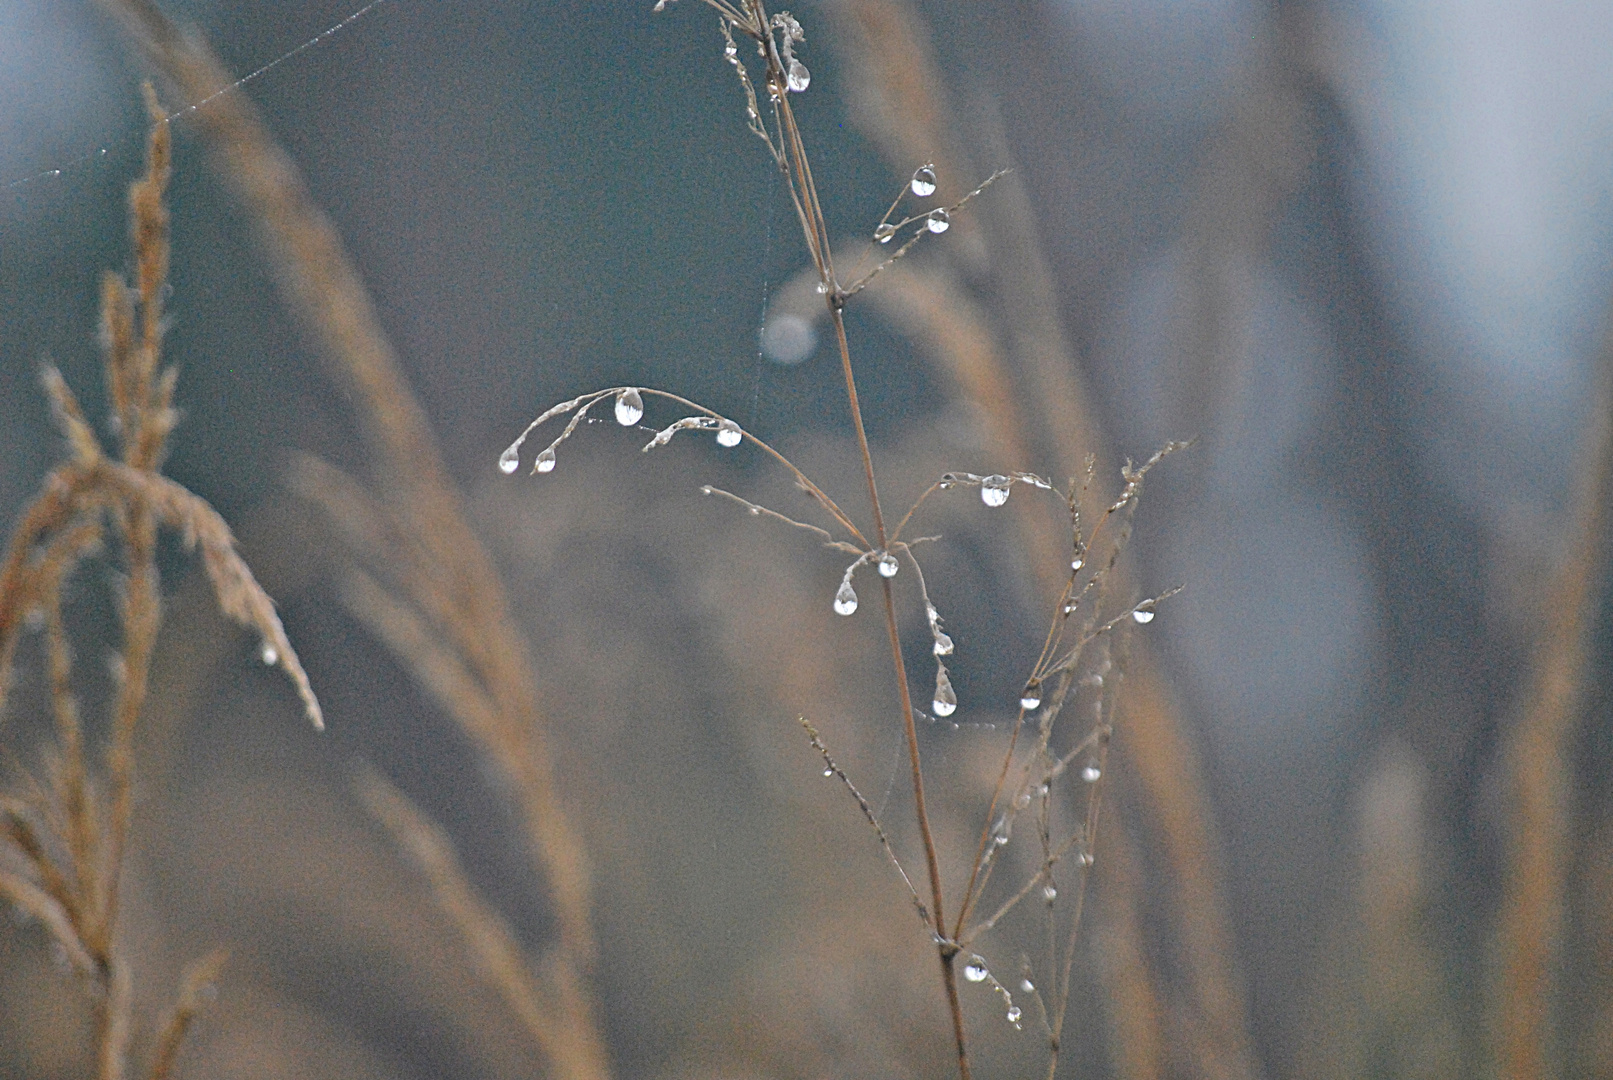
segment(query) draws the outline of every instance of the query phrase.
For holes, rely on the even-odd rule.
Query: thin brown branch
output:
[[[184,973],[178,997],[160,1028],[149,1073],[150,1080],[170,1080],[184,1040],[198,1014],[205,1006],[208,994],[221,972],[228,955],[225,950],[216,950],[189,965]]]

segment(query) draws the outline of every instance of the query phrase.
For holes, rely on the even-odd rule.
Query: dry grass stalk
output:
[[[199,37],[182,32],[150,0],[102,0],[123,24],[144,56],[186,101],[208,103],[185,113],[204,137],[222,173],[247,207],[287,302],[322,347],[336,377],[352,389],[381,498],[366,497],[367,528],[391,541],[387,546],[355,548],[353,555],[391,595],[390,610],[430,629],[431,655],[456,671],[451,697],[440,694],[449,685],[422,671],[422,677],[508,783],[517,800],[528,842],[547,879],[559,920],[561,944],[553,969],[565,1013],[556,1022],[592,1041],[591,1051],[567,1060],[593,1063],[577,1080],[596,1080],[608,1071],[590,996],[582,989],[596,952],[590,916],[590,872],[583,844],[555,792],[554,767],[540,695],[529,664],[525,637],[513,618],[490,557],[465,521],[459,497],[448,477],[424,413],[411,393],[362,281],[331,223],[313,202],[294,164],[273,139],[242,92],[220,93],[235,84]],[[303,491],[323,503],[344,530],[353,524],[356,484],[341,484],[329,469],[304,473]],[[371,625],[385,640],[401,643],[397,620]],[[405,662],[426,655],[404,653]]]
[[[100,1080],[122,1080],[129,1072],[129,1049],[134,1027],[133,978],[119,938],[119,905],[133,817],[134,751],[161,615],[156,554],[159,528],[176,530],[187,548],[199,547],[222,612],[262,635],[264,660],[282,666],[297,688],[312,722],[321,724],[319,706],[269,599],[236,551],[228,526],[204,501],[158,472],[177,415],[172,406],[176,369],[161,369],[163,302],[169,258],[168,215],[163,199],[170,168],[170,133],[165,115],[148,86],[147,103],[152,122],[146,175],[131,187],[129,201],[136,279],[133,289],[114,273],[102,279],[102,340],[113,423],[122,449],[118,458],[107,455],[66,382],[51,368],[44,373],[45,388],[71,455],[47,476],[40,495],[25,509],[0,571],[0,686],[8,682],[18,639],[33,617],[42,617],[56,738],[48,784],[28,783],[29,796],[0,798],[0,894],[40,920],[67,956],[95,987],[96,1062]],[[71,652],[61,610],[61,588],[78,563],[107,540],[115,541],[125,556],[118,614],[122,634],[102,773],[91,767],[73,689]],[[175,1018],[164,1024],[148,1075],[166,1077],[197,1007],[188,979]]]
[[[1093,511],[1094,465],[1064,488],[1031,473],[947,473],[923,492],[900,520],[889,526],[863,421],[843,311],[867,287],[915,277],[896,265],[923,237],[948,232],[956,215],[1001,173],[941,207],[914,211],[893,222],[901,196],[881,220],[873,240],[886,245],[911,226],[902,243],[865,275],[842,281],[791,97],[809,88],[810,75],[795,53],[806,37],[798,21],[786,13],[770,14],[760,0],[704,0],[720,16],[725,56],[742,84],[748,129],[762,141],[785,181],[833,332],[872,520],[859,525],[828,494],[778,451],[728,418],[667,391],[625,385],[592,391],[546,409],[498,458],[504,473],[518,471],[525,441],[547,422],[566,423],[536,455],[533,473],[553,472],[560,447],[609,402],[620,425],[636,429],[646,412],[646,398],[668,401],[691,413],[656,431],[643,450],[656,450],[683,432],[712,432],[724,448],[749,443],[783,466],[831,520],[832,530],[797,521],[707,485],[701,491],[726,497],[754,515],[811,531],[830,549],[853,555],[834,598],[834,611],[848,617],[859,608],[853,577],[860,568],[876,567],[925,874],[908,875],[869,803],[833,759],[810,723],[806,728],[830,775],[840,777],[895,864],[937,952],[961,1077],[968,1080],[971,1067],[957,975],[988,986],[1005,1003],[1008,1023],[1020,1028],[1025,1012],[972,946],[1036,894],[1046,923],[1048,954],[1035,982],[1027,968],[1020,991],[1033,997],[1048,1050],[1048,1077],[1057,1069],[1100,807],[1103,775],[1124,648],[1113,646],[1121,627],[1149,622],[1162,595],[1116,606],[1109,598],[1145,474],[1177,445],[1169,445],[1142,466],[1122,469],[1122,488]],[[1002,506],[1015,486],[1048,492],[1067,531],[1062,547],[1047,546],[1043,564],[1070,566],[1055,582],[1056,598],[1043,651],[1029,672],[961,893],[949,907],[927,795],[910,684],[900,637],[892,579],[910,565],[937,657],[932,713],[943,720],[958,708],[945,662],[954,648],[925,584],[920,559],[904,532],[931,497],[958,488],[975,488],[988,508]],[[1024,882],[982,907],[1020,816],[1040,843],[1040,857]],[[1078,775],[1085,783],[1073,800],[1079,823],[1070,831],[1053,807],[1053,787]],[[1057,722],[1066,703],[1090,709],[1091,729],[1071,747]],[[933,164],[916,169],[909,189],[920,200],[934,196],[939,186]],[[1004,436],[1020,457],[1030,456],[1009,427]],[[989,334],[975,334],[981,349],[997,359]],[[753,50],[763,69],[754,82],[747,67]],[[905,293],[927,299],[929,293],[909,287]]]

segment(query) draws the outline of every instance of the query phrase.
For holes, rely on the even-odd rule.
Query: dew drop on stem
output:
[[[1084,559],[1077,557],[1072,560],[1071,565],[1072,572],[1079,572],[1084,565]]]
[[[932,711],[936,716],[944,718],[950,716],[955,712],[957,705],[956,696],[945,667],[938,665],[935,691],[932,703]]]
[[[946,232],[950,226],[950,216],[946,210],[938,208],[930,213],[925,220],[926,227],[931,233],[938,234]]]
[[[805,91],[810,84],[811,76],[807,68],[798,60],[791,58],[789,62],[786,77],[787,88],[790,92],[799,93]]]
[[[966,980],[975,983],[983,982],[989,976],[989,970],[981,957],[973,956],[966,965],[963,973]]]
[[[934,195],[937,185],[937,176],[932,166],[925,165],[916,170],[911,179],[910,186],[911,190],[916,197],[925,198]]]
[[[741,428],[731,420],[724,418],[717,423],[716,440],[718,444],[726,448],[732,448],[738,446],[742,440],[743,434]]]
[[[614,408],[615,418],[621,426],[632,427],[643,417],[644,407],[640,391],[635,388],[629,388],[622,391],[617,397]]]
[[[1155,617],[1155,611],[1144,609],[1138,609],[1132,612],[1132,617],[1137,624],[1146,624],[1151,622]]]
[[[498,466],[501,472],[507,475],[512,474],[519,468],[519,449],[517,445],[512,445],[503,451],[498,460]]]
[[[894,556],[887,552],[879,557],[877,564],[878,573],[885,578],[893,578],[899,572],[899,562]]]
[[[1054,885],[1050,883],[1045,885],[1042,890],[1043,897],[1046,902],[1051,903],[1055,901],[1058,895],[1058,888]]]
[[[888,244],[894,237],[896,233],[896,227],[888,222],[882,222],[876,229],[874,235],[875,240],[882,244]]]
[[[950,655],[954,650],[954,645],[949,635],[944,632],[937,632],[934,639],[933,652],[936,657]]]
[[[272,643],[264,642],[260,651],[260,658],[265,665],[273,666],[279,661],[279,654],[277,649]]]
[[[556,463],[556,456],[553,447],[547,447],[536,457],[535,468],[538,473],[548,473],[554,470]]]
[[[1007,477],[999,474],[994,474],[984,478],[981,483],[980,495],[983,503],[989,507],[1000,507],[1006,502],[1010,491],[1010,482]]]
[[[1032,711],[1040,707],[1042,699],[1042,692],[1039,684],[1031,683],[1025,687],[1020,700],[1020,707],[1028,711]]]
[[[1100,766],[1094,761],[1089,761],[1083,768],[1081,772],[1081,777],[1084,782],[1090,783],[1094,783],[1100,779],[1102,774]]]
[[[854,613],[858,606],[858,599],[849,579],[843,581],[833,601],[833,608],[836,613],[843,616],[848,616]]]
[[[1006,1020],[1017,1028],[1020,1027],[1020,1022],[1022,1015],[1021,1009],[1017,1006],[1010,1006],[1006,1014]]]

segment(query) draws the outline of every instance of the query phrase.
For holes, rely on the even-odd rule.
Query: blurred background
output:
[[[794,98],[843,265],[853,264],[912,169],[932,161],[952,203],[997,168],[1014,169],[847,310],[882,494],[900,508],[945,470],[1078,475],[1089,452],[1109,493],[1123,460],[1196,436],[1149,478],[1124,579],[1132,598],[1186,585],[1132,640],[1060,1076],[1517,1076],[1613,1074],[1613,846],[1604,589],[1609,301],[1613,298],[1613,21],[1599,4],[802,0],[810,89]],[[614,424],[579,431],[548,476],[500,475],[498,452],[547,405],[597,387],[637,383],[697,399],[782,449],[850,509],[866,506],[837,370],[786,191],[753,135],[711,11],[697,3],[438,4],[390,0],[243,87],[346,243],[523,635],[562,804],[592,865],[593,996],[616,1076],[946,1076],[951,1050],[928,942],[851,799],[830,781],[795,720],[806,715],[916,858],[877,606],[840,620],[829,608],[845,559],[697,491],[709,482],[799,517],[811,510],[762,456],[693,440],[646,457]],[[226,628],[179,546],[164,554],[168,611],[141,760],[141,809],[126,918],[142,1006],[158,1009],[183,962],[221,944],[233,958],[183,1062],[197,1076],[504,1077],[545,1069],[544,1057],[482,980],[419,874],[364,811],[354,777],[384,775],[448,832],[470,877],[534,958],[555,946],[559,916],[500,774],[353,598],[365,557],[297,490],[310,454],[387,491],[422,466],[363,439],[365,405],[279,282],[255,220],[194,113],[177,118],[168,348],[184,414],[167,472],[221,510],[280,609],[327,710],[318,736],[248,636]],[[97,280],[129,264],[124,191],[143,166],[142,54],[102,6],[0,0],[0,508],[13,521],[61,451],[37,379],[49,361],[102,416]],[[1069,539],[1021,488],[1000,513],[962,495],[935,507],[927,580],[957,645],[958,726],[923,732],[948,867],[966,866],[1019,687],[1042,642]],[[84,1070],[88,1006],[35,925],[0,928],[0,1072],[51,1078]],[[352,3],[163,3],[243,76],[353,14]],[[980,1074],[1044,1069],[1045,1037],[1009,1028],[988,989],[964,987]],[[81,570],[70,593],[88,702],[103,692],[113,566]],[[43,660],[33,644],[20,652],[3,737],[14,772],[40,758]],[[980,942],[998,972],[1018,972],[1028,928]],[[913,608],[915,671],[926,672],[922,613]]]

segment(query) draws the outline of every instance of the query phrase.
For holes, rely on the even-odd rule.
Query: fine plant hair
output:
[[[151,122],[146,173],[128,193],[135,284],[109,271],[101,287],[101,345],[117,455],[108,452],[61,374],[47,365],[41,377],[55,417],[68,445],[68,458],[51,471],[14,532],[0,572],[0,707],[22,634],[36,625],[43,633],[56,741],[44,753],[44,776],[19,773],[0,797],[0,895],[41,923],[95,995],[94,1052],[99,1080],[122,1080],[132,1074],[162,1080],[171,1075],[178,1051],[224,962],[221,951],[190,964],[170,1008],[158,1024],[143,1068],[130,1062],[136,1031],[134,976],[122,939],[119,915],[130,846],[136,778],[135,748],[161,616],[157,560],[159,530],[176,532],[187,550],[198,549],[222,613],[261,636],[261,658],[289,675],[314,726],[323,727],[320,707],[270,600],[237,552],[228,525],[206,502],[159,472],[178,416],[172,404],[178,371],[162,365],[163,305],[169,262],[169,218],[164,196],[170,172],[171,130],[150,86],[144,91]],[[113,664],[115,681],[103,750],[92,749],[80,716],[62,594],[75,571],[102,548],[119,553],[116,613],[121,633]]]
[[[801,721],[825,768],[851,794],[902,882],[924,929],[935,945],[961,1078],[970,1078],[969,1045],[957,979],[986,984],[1001,998],[1007,1022],[1020,1029],[1028,1020],[1043,1033],[1048,1048],[1047,1077],[1057,1072],[1090,867],[1093,863],[1107,754],[1126,651],[1125,629],[1152,621],[1156,606],[1178,590],[1117,602],[1110,587],[1147,474],[1161,459],[1186,444],[1169,443],[1141,465],[1125,464],[1118,496],[1091,506],[1095,461],[1064,484],[1022,470],[988,474],[948,471],[923,491],[894,525],[888,523],[865,428],[844,317],[845,306],[927,239],[948,232],[957,214],[1003,174],[994,173],[951,204],[923,208],[940,187],[934,165],[921,162],[876,226],[870,240],[879,254],[843,277],[834,260],[830,231],[790,97],[809,88],[811,75],[796,50],[806,42],[803,26],[787,12],[769,13],[761,0],[704,0],[718,14],[724,56],[740,81],[746,123],[778,168],[804,238],[815,283],[832,329],[872,518],[860,525],[833,497],[778,450],[731,419],[675,393],[637,386],[604,387],[559,403],[540,414],[498,457],[501,472],[516,473],[526,441],[552,420],[566,423],[534,456],[532,473],[554,472],[561,446],[607,407],[622,427],[639,428],[650,403],[667,402],[686,415],[651,430],[646,452],[665,446],[681,433],[710,432],[722,448],[751,444],[781,466],[828,520],[828,527],[799,520],[708,484],[699,490],[735,503],[750,513],[812,534],[828,549],[852,556],[833,595],[833,611],[847,617],[859,609],[855,575],[872,569],[877,579],[924,865],[922,875],[907,871],[877,813],[806,717]],[[918,545],[939,538],[906,536],[931,498],[963,489],[975,491],[988,508],[1003,506],[1016,486],[1055,499],[1068,523],[1067,572],[1055,600],[1042,647],[1026,678],[965,880],[950,890],[943,881],[916,722],[948,719],[959,706],[946,664],[955,647],[925,581]],[[929,715],[915,708],[899,627],[895,579],[907,567],[931,637],[935,671]],[[980,952],[982,937],[1018,908],[1038,904],[1048,946],[1039,964],[1024,960],[1017,975],[1003,982]],[[993,879],[1022,820],[1021,834],[1035,837],[1031,872],[1016,884],[993,891]],[[1088,723],[1073,737],[1059,721],[1067,711]],[[761,70],[754,79],[746,64],[753,49]],[[910,196],[921,208],[903,212]]]

